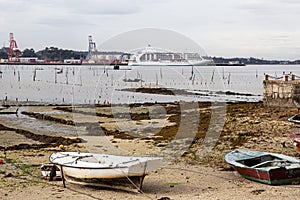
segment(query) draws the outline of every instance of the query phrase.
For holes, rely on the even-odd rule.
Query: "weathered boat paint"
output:
[[[298,151],[300,152],[300,133],[296,133],[289,136],[289,138],[294,142],[294,146],[296,146]]]
[[[263,152],[254,151],[246,150],[235,150],[228,153],[223,158],[242,176],[247,179],[271,185],[294,184],[300,183],[300,161],[298,159],[280,154]]]

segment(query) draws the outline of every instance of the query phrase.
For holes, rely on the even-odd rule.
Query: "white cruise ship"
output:
[[[128,65],[133,66],[188,66],[207,65],[211,63],[211,61],[203,58],[197,53],[190,53],[173,52],[162,49],[156,48],[149,46],[148,47],[137,50],[134,52],[129,61]]]

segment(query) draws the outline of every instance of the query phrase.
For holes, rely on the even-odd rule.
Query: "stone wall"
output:
[[[269,79],[268,75],[265,75],[264,86],[263,102],[265,106],[272,107],[300,107],[300,80],[295,80],[295,76],[291,74],[287,75],[284,74],[281,80],[269,80]]]

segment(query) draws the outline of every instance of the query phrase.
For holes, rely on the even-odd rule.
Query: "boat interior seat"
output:
[[[263,162],[256,165],[252,166],[252,168],[265,167],[280,166],[286,166],[291,164],[289,163],[285,160],[269,160],[264,162]]]

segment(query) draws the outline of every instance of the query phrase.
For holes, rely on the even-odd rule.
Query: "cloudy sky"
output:
[[[193,40],[203,47],[208,55],[230,57],[236,56],[243,57],[248,57],[252,56],[267,59],[300,59],[300,28],[299,24],[300,18],[300,0],[294,0],[190,0],[0,0],[0,42],[8,46],[9,32],[13,32],[19,46],[22,50],[26,48],[43,49],[47,46],[80,50],[87,50],[87,37],[91,34],[98,45],[119,34],[133,30],[147,28],[154,28],[171,30],[184,35]]]

